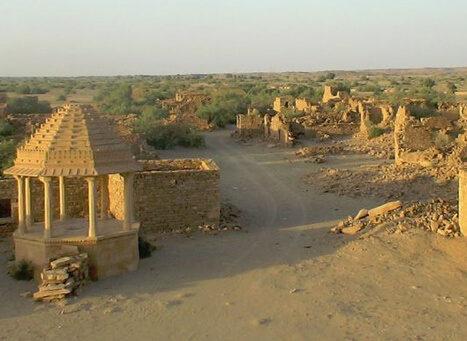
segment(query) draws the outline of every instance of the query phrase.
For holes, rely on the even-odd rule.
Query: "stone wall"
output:
[[[263,120],[261,116],[252,114],[253,115],[237,115],[237,130],[240,136],[244,136],[249,137],[258,136],[263,134]]]
[[[135,173],[134,180],[134,214],[136,221],[141,222],[142,230],[149,231],[175,229],[183,227],[197,227],[201,225],[207,225],[218,226],[220,215],[219,189],[220,181],[220,170],[212,160],[202,159],[158,160],[145,162],[143,171]],[[113,216],[118,219],[123,219],[123,178],[119,175],[110,175],[109,183],[110,210]]]
[[[354,134],[358,132],[360,127],[359,124],[351,123],[333,123],[329,124],[325,124],[309,126],[304,127],[306,131],[306,136],[315,136],[317,132],[318,132],[332,136],[349,136]]]
[[[331,102],[340,101],[349,96],[346,92],[338,91],[331,86],[326,85],[325,87],[324,85],[324,91],[323,95],[322,100],[323,103],[327,103]]]
[[[280,112],[284,109],[293,109],[294,107],[294,101],[295,101],[293,97],[276,97],[274,102],[273,105],[273,110],[279,113]]]
[[[394,127],[395,157],[396,164],[403,162],[412,162],[419,163],[419,160],[423,160],[423,156],[418,157],[415,153],[427,150],[435,146],[430,129],[424,126],[421,121],[410,116],[406,106],[400,106],[397,112]]]
[[[88,193],[87,184],[84,178],[65,178],[66,201],[67,215],[71,217],[85,217],[88,212]],[[39,222],[44,220],[44,195],[43,184],[36,178],[31,178],[31,194],[33,217],[34,221]],[[17,221],[17,204],[17,181],[13,178],[0,179],[0,199],[7,199],[11,200],[12,216],[15,221]],[[52,213],[53,219],[59,219],[59,193],[58,178],[52,178],[51,186],[52,190]]]
[[[291,128],[290,124],[283,115],[279,114],[274,115],[276,116],[270,117],[269,115],[265,115],[264,122],[265,136],[274,140],[278,141],[283,144],[287,146],[292,146],[295,140]]]

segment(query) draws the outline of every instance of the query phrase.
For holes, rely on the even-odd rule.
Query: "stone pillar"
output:
[[[89,214],[89,224],[88,237],[92,237],[92,238],[96,236],[96,193],[95,178],[93,177],[88,177],[86,178],[88,185],[88,192]]]
[[[463,166],[465,167],[460,168],[459,177],[459,213],[460,231],[463,236],[467,237],[467,166]]]
[[[15,176],[18,186],[18,228],[20,233],[23,234],[25,231],[25,208],[24,187],[24,178],[21,176]]]
[[[32,220],[33,222],[32,213],[32,209],[31,188],[31,178],[26,176],[25,181],[25,214],[26,226],[29,230],[32,226]]]
[[[100,177],[101,183],[101,198],[100,196],[101,202],[101,212],[100,219],[105,220],[105,219],[109,219],[109,196],[108,179],[108,175],[104,175]]]
[[[123,231],[130,231],[132,226],[133,220],[133,173],[125,173],[122,174],[124,181],[124,218]]]
[[[44,188],[44,238],[50,238],[52,235],[52,201],[51,182],[51,178],[49,177],[39,177],[40,181],[43,182]]]
[[[65,184],[65,180],[63,176],[60,176],[59,179],[59,198],[60,216],[60,220],[62,221],[66,219],[66,201]]]

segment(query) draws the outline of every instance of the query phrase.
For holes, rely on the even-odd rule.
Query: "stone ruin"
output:
[[[338,102],[343,100],[349,97],[349,93],[342,91],[338,91],[331,86],[327,85],[324,86],[324,91],[322,99],[322,103]]]
[[[467,155],[466,143],[462,138],[466,136],[461,134],[461,128],[456,125],[456,121],[452,121],[443,116],[439,116],[419,118],[410,115],[406,106],[399,106],[394,123],[394,138],[395,160],[396,164],[405,163],[414,163],[419,164],[425,167],[430,167],[447,162],[446,156],[458,156],[458,159],[453,158],[452,162],[460,163]],[[449,153],[442,153],[445,149]]]
[[[291,123],[287,120],[285,116],[279,113],[277,115],[271,116],[267,114],[264,117],[263,125],[264,127],[264,137],[277,141],[286,146],[291,146],[295,143],[295,139],[294,134],[291,127]]]
[[[291,95],[286,97],[276,97],[273,104],[273,110],[279,113],[282,111],[289,109],[292,110],[294,109],[294,99]]]
[[[236,125],[238,134],[242,137],[257,137],[263,135],[263,119],[257,110],[250,110],[249,108],[248,114],[244,115],[237,115],[236,120]]]
[[[190,91],[177,91],[175,98],[157,101],[158,104],[169,111],[170,115],[168,118],[162,120],[162,124],[187,124],[202,130],[207,130],[213,127],[207,122],[207,120],[200,117],[196,114],[197,109],[210,101],[210,96],[194,91]]]
[[[212,160],[199,159],[175,160],[149,160],[137,162],[132,156],[128,145],[124,143],[109,129],[109,125],[89,106],[69,104],[55,111],[18,152],[14,165],[4,173],[14,175],[17,180],[6,178],[0,180],[0,208],[6,223],[17,219],[18,227],[14,234],[16,261],[25,260],[33,263],[37,276],[41,268],[48,264],[49,260],[70,253],[83,252],[89,255],[90,275],[92,279],[99,279],[136,269],[138,262],[138,231],[160,231],[183,227],[218,226],[220,218],[219,187],[220,170]],[[43,211],[32,209],[36,207],[44,207]],[[141,222],[136,224],[134,216]]]

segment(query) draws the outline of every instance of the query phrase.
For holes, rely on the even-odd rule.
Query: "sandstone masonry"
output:
[[[201,225],[218,226],[220,217],[219,187],[220,181],[220,171],[218,167],[212,160],[202,159],[180,159],[176,160],[157,160],[144,162],[144,170],[134,174],[134,218],[142,223],[141,229],[146,231],[167,230],[183,227],[197,227]],[[123,181],[120,175],[111,175],[109,179],[110,212],[118,219],[122,219],[123,209],[122,205]]]

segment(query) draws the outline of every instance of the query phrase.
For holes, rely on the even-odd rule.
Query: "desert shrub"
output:
[[[8,122],[0,119],[0,136],[8,136],[12,134],[13,133],[13,129],[12,125]]]
[[[18,114],[45,113],[50,113],[52,109],[49,102],[45,101],[39,101],[37,97],[33,96],[26,96],[24,97],[12,98],[7,101],[7,113]]]
[[[418,118],[427,117],[431,117],[436,116],[437,112],[435,108],[431,107],[427,107],[418,105],[409,105],[408,108],[411,115]]]
[[[125,83],[115,86],[105,87],[101,88],[95,100],[100,102],[100,106],[102,110],[108,113],[115,114],[127,114],[132,112],[133,103],[132,100],[132,88],[130,84]]]
[[[246,112],[250,102],[247,96],[233,92],[228,92],[217,96],[209,103],[202,106],[197,110],[197,115],[202,118],[206,119],[209,123],[213,123],[220,127],[224,127],[228,124],[235,123],[237,114],[242,114]]]
[[[67,99],[67,98],[66,94],[62,93],[63,94],[58,95],[56,99],[58,101],[66,101]]]
[[[10,271],[10,276],[17,280],[23,280],[27,281],[33,279],[34,275],[34,268],[31,262],[30,262],[24,260],[20,260],[17,264],[16,263]]]
[[[301,111],[296,111],[292,109],[288,108],[288,109],[281,110],[281,114],[285,117],[289,119],[297,118],[302,117],[306,114],[305,113]]]
[[[372,122],[368,120],[365,122],[368,134],[368,138],[371,139],[375,138],[382,135],[384,133],[384,129],[382,129],[378,127]]]
[[[141,134],[146,139],[147,143],[157,149],[168,149],[178,145],[179,146],[193,148],[205,146],[204,136],[200,134],[197,130],[187,125],[181,124],[172,124],[166,125],[158,124],[154,124],[150,126],[143,132]]]
[[[15,92],[19,94],[44,94],[48,92],[48,89],[36,86],[31,87],[27,84],[20,84],[15,88]]]
[[[8,140],[0,137],[0,169],[2,170],[7,168],[11,166],[16,153],[16,144],[14,140]]]

